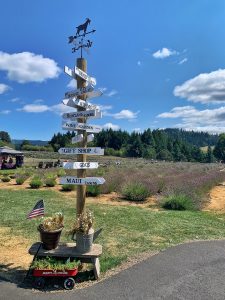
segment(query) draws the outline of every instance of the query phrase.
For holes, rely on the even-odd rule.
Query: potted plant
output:
[[[72,234],[72,238],[76,241],[76,248],[78,252],[82,253],[89,252],[92,248],[94,232],[93,226],[94,218],[93,212],[89,210],[86,210],[78,216],[71,231],[69,232]]]
[[[42,243],[43,243],[42,247],[45,249],[49,250],[57,248],[62,230],[64,226],[64,218],[62,213],[59,212],[54,214],[50,217],[47,217],[43,218],[41,223],[38,227],[38,231],[40,232],[40,238]]]

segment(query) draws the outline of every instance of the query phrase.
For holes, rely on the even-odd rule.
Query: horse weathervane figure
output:
[[[69,40],[68,43],[73,43],[74,47],[72,49],[72,53],[76,52],[77,50],[81,49],[81,59],[82,57],[82,50],[86,48],[88,49],[89,48],[92,46],[92,42],[89,40],[86,41],[84,40],[85,36],[91,33],[93,33],[97,30],[92,30],[87,32],[87,28],[91,21],[89,18],[86,18],[86,22],[76,27],[77,31],[75,36],[69,36]]]

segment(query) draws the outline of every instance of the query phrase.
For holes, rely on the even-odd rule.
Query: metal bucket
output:
[[[90,230],[90,232],[89,234],[85,234],[78,232],[76,234],[76,248],[79,253],[85,253],[91,251],[93,242],[94,230]]]

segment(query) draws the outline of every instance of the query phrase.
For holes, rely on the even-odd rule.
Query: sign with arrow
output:
[[[85,124],[86,123],[69,122],[63,122],[62,125],[62,129],[67,130],[85,130],[86,132],[99,133],[101,130],[102,132],[102,127],[97,125]]]
[[[63,162],[63,168],[66,169],[94,169],[98,168],[98,162]]]
[[[91,155],[104,155],[104,149],[103,149],[99,147],[88,147],[86,148],[61,148],[57,151],[61,154],[76,155],[82,154]]]
[[[92,177],[80,178],[73,176],[67,176],[65,177],[61,177],[60,180],[60,184],[66,184],[83,185],[99,185],[104,184],[105,180],[104,178],[100,177]]]
[[[66,98],[75,97],[83,96],[84,94],[92,92],[94,89],[93,87],[89,85],[89,86],[74,90],[75,91],[66,92],[65,95]]]
[[[65,119],[70,119],[83,118],[94,117],[96,116],[96,112],[98,111],[94,110],[88,110],[86,111],[82,111],[70,113],[65,113],[61,116]]]
[[[74,120],[78,118],[95,118],[93,119],[101,118],[102,116],[102,112],[101,112],[97,110],[88,110],[86,111],[82,111],[70,113],[65,113],[61,116],[65,119],[69,119]]]
[[[72,144],[77,143],[83,141],[83,134],[78,134],[80,135],[76,135],[76,136],[72,138]],[[87,137],[87,142],[90,142],[94,140],[94,134],[89,134]]]
[[[97,106],[91,104],[86,101],[74,98],[70,98],[68,99],[63,99],[62,101],[64,105],[69,106],[74,108],[81,107],[86,108],[88,110],[92,110],[97,109]]]
[[[76,66],[75,65],[75,70],[74,70],[76,75],[78,75],[78,76],[86,81],[92,85],[96,86],[94,85],[96,85],[96,81],[95,78],[91,77],[88,75],[83,71]]]

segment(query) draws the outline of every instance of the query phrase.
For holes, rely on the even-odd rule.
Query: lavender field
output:
[[[113,163],[106,167],[99,170],[99,175],[103,175],[107,182],[101,187],[101,193],[107,193],[114,192],[121,193],[125,185],[137,183],[145,186],[147,189],[150,195],[157,195],[159,199],[165,196],[168,196],[174,194],[183,194],[192,198],[195,203],[196,207],[200,208],[204,206],[208,199],[208,193],[212,187],[224,181],[225,181],[225,169],[223,164],[211,164],[189,163],[181,162],[183,163],[176,163],[162,162],[152,163],[148,161],[128,159],[121,161],[121,165],[117,166]]]

